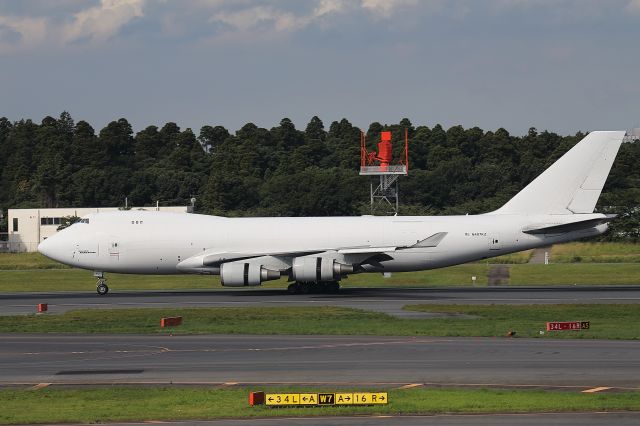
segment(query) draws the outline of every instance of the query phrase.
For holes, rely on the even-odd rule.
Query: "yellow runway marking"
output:
[[[421,383],[411,383],[413,384],[408,384],[401,386],[395,389],[408,389],[423,386],[423,384]]]
[[[583,389],[582,393],[594,393],[611,389],[611,387],[598,387],[590,389],[584,390]]]
[[[52,383],[40,383],[30,388],[30,390],[38,390],[49,386]]]

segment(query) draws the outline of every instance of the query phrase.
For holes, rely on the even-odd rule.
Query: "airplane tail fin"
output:
[[[596,204],[611,168],[625,133],[624,131],[594,131],[589,134],[504,205],[492,214],[566,214],[593,213]]]

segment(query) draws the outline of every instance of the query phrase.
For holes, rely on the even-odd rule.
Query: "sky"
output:
[[[594,130],[623,130],[640,126],[640,0],[140,0],[0,0],[0,115],[13,121],[28,117],[39,123],[43,117],[69,111],[75,120],[86,120],[98,130],[114,119],[127,118],[136,130],[172,121],[197,133],[203,125],[223,125],[233,132],[250,121],[264,128],[274,127],[286,116],[302,130],[314,115],[321,117],[327,129],[332,121],[344,118],[365,129],[372,121],[391,124],[408,117],[414,125],[480,127],[488,131],[503,127],[515,135],[525,134],[530,127],[566,134]]]

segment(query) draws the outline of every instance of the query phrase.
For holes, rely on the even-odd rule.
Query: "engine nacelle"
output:
[[[304,282],[315,282],[339,280],[341,276],[345,275],[354,271],[353,265],[347,265],[339,263],[334,259],[320,257],[306,256],[293,259],[292,272],[292,278],[297,281]]]
[[[242,262],[231,262],[222,264],[220,271],[221,282],[223,286],[237,287],[246,286],[258,286],[264,281],[272,280],[280,278],[281,275],[279,271],[270,270],[265,268],[261,265],[256,263]]]

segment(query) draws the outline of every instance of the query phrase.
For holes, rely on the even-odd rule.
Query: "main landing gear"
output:
[[[339,292],[340,286],[339,281],[330,281],[326,282],[295,282],[290,284],[287,289],[288,293],[293,294],[325,293],[330,293],[334,294]]]
[[[94,276],[98,278],[96,285],[96,290],[99,295],[105,295],[108,293],[109,289],[106,283],[106,279],[104,278],[104,274],[101,272],[94,272]]]

